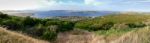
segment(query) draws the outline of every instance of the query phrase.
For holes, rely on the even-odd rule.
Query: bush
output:
[[[43,35],[44,30],[45,32],[45,27],[41,24],[39,24],[37,25],[32,28],[26,30],[27,33],[33,36],[38,36],[38,37]]]
[[[7,27],[8,29],[13,30],[20,30],[24,28],[24,27],[20,22],[13,20],[8,20],[4,21],[1,23],[2,25]]]
[[[78,28],[82,28],[86,30],[93,31],[103,30],[107,30],[111,29],[114,25],[114,23],[112,22],[105,22],[107,23],[99,24],[95,24],[89,25],[85,24],[79,25],[81,24],[77,24],[76,27],[78,26]]]
[[[131,28],[138,28],[147,26],[143,23],[127,23],[129,24],[125,24],[127,25]]]
[[[28,17],[26,17],[23,22],[24,26],[27,26],[32,27],[41,23],[43,22],[39,19]]]
[[[57,33],[54,31],[48,30],[44,32],[42,36],[43,39],[47,40],[52,41],[56,40],[57,36]]]
[[[27,30],[26,32],[31,35],[35,37],[39,37],[46,40],[53,41],[55,40],[57,36],[57,32],[56,31],[58,27],[56,26],[58,25],[45,26],[44,26],[41,24],[37,25],[36,26],[32,28]]]
[[[50,25],[52,26],[48,26],[47,29],[46,27],[43,33],[42,38],[50,41],[54,41],[57,37],[57,32],[56,32],[58,28],[58,26],[56,25]]]
[[[10,18],[7,14],[0,13],[0,19],[3,19]]]
[[[27,17],[20,17],[12,16],[4,15],[0,15],[0,26],[1,25],[6,27],[10,30],[18,30],[28,34],[32,36],[37,37],[48,40],[52,41],[50,40],[55,40],[57,36],[57,33],[60,32],[68,31],[73,30],[75,23],[70,21],[64,21],[53,19],[42,19]],[[7,19],[1,19],[2,18],[9,18]]]
[[[107,30],[111,29],[112,26],[113,28],[114,24],[113,22],[108,22],[104,24],[99,28],[102,30]]]
[[[59,26],[59,27],[57,31],[61,32],[73,30],[75,23],[66,21],[62,22]]]
[[[58,21],[47,21],[45,25],[46,26],[54,25],[58,25],[62,22]]]

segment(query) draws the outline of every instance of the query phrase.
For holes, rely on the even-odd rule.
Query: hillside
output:
[[[6,14],[0,13],[0,26],[8,28],[7,29],[7,30],[3,29],[0,31],[1,34],[2,32],[2,42],[4,39],[4,43],[5,42],[7,38],[4,38],[7,36],[11,38],[12,42],[15,41],[15,43],[23,43],[22,40],[25,40],[25,43],[29,43],[28,39],[29,40],[33,43],[38,43],[39,39],[44,40],[46,40],[52,43],[52,42],[55,43],[149,43],[150,39],[149,38],[150,34],[149,36],[150,19],[150,15],[149,15],[142,13],[123,13],[113,14],[102,16],[97,17],[93,18],[89,17],[90,18],[83,19],[82,20],[82,16],[78,17],[74,16],[70,16],[62,17],[60,16],[52,19],[46,18],[47,19],[42,18],[42,19],[39,18],[25,17],[11,16]],[[27,34],[25,35],[20,35],[19,33],[13,32],[12,31],[18,31]],[[81,19],[81,20],[74,21],[70,21],[73,19]],[[30,36],[34,37],[32,38],[30,37],[26,36],[28,35]],[[3,34],[3,32],[6,33],[8,34]],[[24,37],[22,38],[18,38],[18,37]],[[43,42],[42,40],[42,43],[45,43],[45,41]],[[36,39],[34,39],[33,38],[35,38],[38,38]],[[8,30],[12,30],[10,31],[8,31]],[[13,37],[16,36],[18,36],[17,37]],[[23,39],[24,38],[25,36],[25,39]],[[140,35],[141,34],[143,35]],[[30,39],[31,38],[31,41]]]
[[[149,25],[148,27],[138,28],[137,28],[134,30],[129,31],[125,33],[122,33],[122,35],[118,36],[116,34],[108,36],[101,35],[97,35],[91,32],[79,31],[74,31],[62,33],[61,32],[58,36],[57,43],[150,43],[150,41],[149,37],[150,39],[149,35],[150,37],[149,33],[150,35],[150,30]]]
[[[150,27],[149,18],[150,20],[150,15],[143,15],[127,14],[123,14],[119,15],[108,15],[99,17],[89,20],[84,20],[77,23],[76,26],[81,26],[79,27],[75,27],[78,28],[73,31],[71,31],[63,33],[59,33],[58,36],[57,42],[60,43],[150,43],[150,38],[149,40],[150,36],[149,38],[150,31],[149,33],[150,30],[149,25]],[[94,28],[96,27],[89,28],[92,26],[94,25],[101,28]],[[95,24],[99,24],[100,25],[95,25]],[[107,22],[112,22],[110,23]],[[86,24],[91,24],[89,25]],[[106,22],[108,23],[105,23]]]
[[[107,15],[94,18],[89,20],[79,21],[76,25],[75,27],[78,28],[82,29],[95,30],[105,30],[109,29],[114,26],[117,25],[120,25],[118,24],[122,25],[120,24],[125,25],[126,25],[130,27],[133,27],[138,25],[140,28],[140,24],[142,26],[144,23],[145,22],[150,19],[150,15],[138,14],[110,14],[112,15]],[[115,26],[117,27],[119,26]]]
[[[19,33],[7,30],[5,28],[1,28],[0,26],[0,43],[49,43],[49,42],[37,39],[35,39],[31,37],[24,35],[23,35]]]
[[[58,35],[59,39],[58,37],[57,43],[68,43],[66,42],[73,43],[100,43],[98,42],[103,43],[149,43],[150,41],[149,36],[150,32],[150,28],[148,27],[143,27],[145,28],[141,28],[137,30],[135,30],[128,32],[121,36],[113,40],[110,40],[110,38],[106,39],[105,38],[104,36],[98,36],[93,34],[89,32],[87,32],[81,31],[83,32],[79,31],[73,32],[61,33]],[[9,31],[3,28],[0,28],[0,42],[3,43],[8,43],[6,42],[11,43],[48,43],[48,42],[32,38],[21,34],[15,32]],[[69,37],[66,37],[67,36]]]
[[[136,30],[134,30],[123,35],[117,39],[112,41],[112,43],[150,43],[150,38],[149,40],[150,36],[149,38],[150,34],[150,27],[148,26],[149,27],[140,28]]]

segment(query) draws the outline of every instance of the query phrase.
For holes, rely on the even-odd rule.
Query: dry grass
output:
[[[90,32],[77,30],[68,32],[60,33],[59,32],[58,38],[55,43],[150,43],[150,29],[149,27],[145,27],[143,28],[139,28],[135,30],[134,30],[122,35],[123,36],[119,37],[112,36],[112,38],[116,38],[115,39],[111,39],[111,38],[110,36],[109,38],[105,36],[101,36],[93,35],[95,34]],[[3,28],[0,28],[0,43],[49,43],[49,42],[41,40],[35,39],[32,38],[25,35],[20,34],[15,32],[9,31]]]
[[[150,28],[148,27],[144,27],[146,28],[141,28],[141,29],[130,32],[124,35],[118,39],[114,41],[111,42],[114,43],[150,43]]]
[[[57,43],[150,43],[150,28],[149,27],[145,27],[143,28],[138,28],[134,30],[130,31],[126,33],[125,33],[119,37],[114,36],[110,37],[109,35],[109,37],[100,35],[94,35],[94,33],[77,31],[73,31],[65,33],[60,33],[58,36]],[[81,33],[83,34],[78,34],[78,32]]]
[[[58,39],[57,37],[56,43],[89,43],[89,42],[92,38],[92,34],[94,33],[89,32],[82,30],[84,31],[80,30],[75,30],[73,31],[60,33],[58,35]]]
[[[103,35],[99,36],[94,34],[95,33],[85,31],[83,30],[84,31],[78,30],[76,30],[68,32],[60,33],[58,34],[58,38],[55,43],[150,43],[150,29],[149,27],[146,27],[142,28],[138,28],[132,31],[130,31],[126,33],[119,37],[117,37],[113,36],[108,38],[107,36],[101,36]],[[32,38],[25,35],[20,34],[15,32],[9,31],[3,28],[0,28],[0,43],[50,43],[46,41],[45,41]],[[111,39],[112,38],[114,39]]]
[[[9,31],[4,28],[0,28],[0,43],[50,43],[46,41],[45,41],[32,38],[28,36],[24,35],[11,31]]]

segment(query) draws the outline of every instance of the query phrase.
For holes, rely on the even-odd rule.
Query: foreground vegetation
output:
[[[42,19],[27,17],[22,17],[10,16],[6,14],[1,13],[0,16],[0,24],[3,28],[4,27],[8,28],[8,30],[20,31],[24,33],[28,34],[32,36],[40,38],[51,41],[56,39],[57,35],[57,33],[67,31],[72,30],[75,23],[74,22],[66,21],[62,21],[55,19]]]
[[[55,41],[59,40],[58,39],[57,35],[58,37],[60,34],[61,33],[66,33],[64,32],[73,33],[70,35],[74,34],[76,35],[80,35],[85,32],[83,31],[89,31],[87,32],[93,33],[99,36],[104,36],[104,39],[107,40],[111,40],[111,38],[113,39],[116,37],[120,37],[125,34],[129,32],[142,29],[149,26],[150,25],[149,21],[150,23],[150,15],[134,14],[130,13],[132,14],[115,14],[103,16],[98,17],[94,18],[89,18],[85,20],[70,21],[67,19],[68,20],[52,19],[43,19],[31,17],[24,17],[10,16],[6,14],[0,13],[0,26],[2,27],[6,27],[8,31],[9,30],[25,33],[23,34],[26,34],[35,38],[46,40],[48,40],[48,41],[56,43]],[[74,31],[76,30],[84,30],[82,31]],[[81,37],[86,37],[86,35],[85,35]],[[140,40],[145,40],[143,39],[142,39]],[[148,31],[147,33],[149,33]],[[90,35],[92,35],[91,33]],[[113,38],[111,37],[114,37],[114,38]]]
[[[1,28],[0,26],[0,43],[49,43],[49,42],[37,39],[35,39],[31,37],[21,34],[20,34],[16,32],[7,30],[5,28]]]

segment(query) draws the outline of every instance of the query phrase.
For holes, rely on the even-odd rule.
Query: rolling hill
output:
[[[22,16],[20,17],[32,16],[34,15],[34,11],[25,11],[13,10],[3,10],[1,11],[0,12],[1,12],[5,14],[13,15],[14,16]]]
[[[82,20],[78,20],[74,22],[75,21],[68,21],[68,19],[81,19],[82,17],[83,16],[78,17],[74,16],[59,16],[55,18],[57,19],[43,19],[28,17],[24,17],[10,16],[5,14],[1,14],[0,17],[0,25],[8,28],[8,30],[1,28],[0,29],[0,42],[3,43],[38,43],[48,43],[47,41],[57,43],[150,43],[149,34],[150,28],[150,15],[147,13],[132,13],[126,12],[128,13],[120,13],[107,15],[95,17],[93,18],[89,18],[91,17]],[[36,38],[43,39],[43,40],[41,40],[35,39],[31,37],[27,36],[28,35],[30,35]],[[26,34],[27,35],[24,35],[20,33],[14,32],[15,31],[20,31]],[[46,41],[42,41],[45,40],[48,40]],[[12,31],[10,31],[11,29]],[[60,19],[62,20],[59,20]]]
[[[101,30],[102,28],[106,29],[110,28],[116,24],[130,25],[132,26],[135,25],[140,25],[141,24],[142,26],[142,22],[144,25],[144,22],[148,20],[149,18],[150,20],[150,15],[138,14],[114,14],[110,15],[107,15],[94,18],[90,20],[81,21],[77,23],[75,27],[83,29],[96,30]],[[106,24],[106,28],[105,26]],[[107,28],[107,26],[108,26],[108,27]]]

